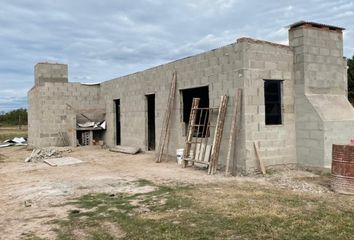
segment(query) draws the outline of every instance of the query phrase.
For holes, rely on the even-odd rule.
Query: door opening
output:
[[[155,128],[155,94],[149,94],[151,95],[146,95],[147,107],[147,144],[148,150],[155,150],[156,141]]]
[[[182,102],[182,120],[185,124],[185,135],[187,132],[189,120],[192,104],[193,98],[200,98],[199,107],[200,108],[209,108],[209,90],[208,86],[202,86],[204,87],[199,87],[181,90]],[[209,133],[210,132],[206,132],[206,128],[199,127],[194,134],[199,137],[208,137]],[[208,112],[206,111],[199,111],[198,110],[196,119],[207,119],[208,117]]]
[[[115,121],[116,123],[116,145],[121,145],[121,127],[120,110],[120,99],[116,99],[115,101],[114,99],[115,107],[115,111],[116,117],[115,115],[116,121]]]

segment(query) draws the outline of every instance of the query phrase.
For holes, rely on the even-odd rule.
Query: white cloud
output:
[[[55,1],[39,0],[35,1],[21,0],[3,0],[0,10],[0,87],[0,111],[21,105],[26,106],[26,93],[33,85],[33,66],[40,61],[53,61],[69,64],[69,80],[74,81],[95,82],[107,80],[173,60],[195,54],[234,42],[238,37],[247,36],[287,44],[287,25],[302,19],[321,22],[345,27],[344,48],[346,56],[354,55],[354,45],[353,0],[330,1],[326,0],[271,1],[241,0],[173,0],[169,1],[157,0],[118,1],[114,0],[99,1],[95,0],[67,0]]]

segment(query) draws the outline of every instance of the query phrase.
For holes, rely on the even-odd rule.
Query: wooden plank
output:
[[[174,101],[175,97],[177,77],[177,72],[175,71],[172,76],[171,86],[168,101],[166,110],[164,118],[160,136],[156,162],[158,163],[161,162],[164,151],[165,150],[166,142],[167,140],[167,147],[168,149],[169,139],[170,123],[171,115],[173,108]]]
[[[208,111],[207,122],[206,127],[207,125],[205,132],[206,133],[206,137],[203,139],[202,144],[205,144],[203,145],[208,146],[208,144],[210,136],[210,128],[211,114],[213,113],[213,109],[211,107]],[[211,148],[208,153],[207,159],[209,163],[210,162],[211,150]],[[206,152],[205,150],[202,154],[202,158],[200,158],[204,160],[206,156]],[[212,147],[211,144],[210,146]]]
[[[201,143],[200,141],[197,141],[201,139],[200,137],[199,139],[199,134],[201,129],[200,128],[202,124],[201,125],[203,113],[206,110],[204,109],[196,109],[197,113],[196,113],[197,115],[199,111],[199,117],[198,124],[195,124],[193,125],[197,127],[196,134],[196,143],[194,144],[193,155],[193,159],[195,159],[197,151],[197,149],[198,143],[200,147]],[[194,165],[194,162],[192,162],[192,165]],[[199,149],[200,151],[200,148]]]
[[[260,158],[259,149],[258,142],[256,141],[254,141],[254,145],[256,153],[257,158],[260,166],[260,169],[263,175],[267,174],[266,173],[266,171],[264,163],[261,157]]]
[[[230,175],[230,163],[231,153],[233,148],[232,147],[236,133],[236,130],[238,118],[238,106],[240,103],[240,93],[241,89],[236,89],[234,100],[234,106],[232,120],[229,139],[227,156],[226,161],[225,175],[227,176]]]
[[[211,163],[203,161],[196,160],[186,159],[186,161],[191,162],[203,164],[208,165]]]
[[[219,109],[216,126],[213,142],[212,150],[211,159],[208,171],[208,174],[215,174],[218,163],[219,155],[220,148],[223,131],[223,127],[224,125],[227,107],[227,105],[228,97],[225,95],[221,97],[221,105],[220,103]]]
[[[48,165],[53,167],[57,167],[57,164],[54,163],[50,161],[47,161],[46,159],[42,161],[47,164],[48,164]]]
[[[241,121],[242,103],[242,89],[239,89],[238,95],[239,93],[238,102],[238,107],[236,117],[237,121],[239,121],[236,125],[235,132],[234,145],[237,146],[237,145],[239,141],[238,134],[240,133],[241,125]],[[232,174],[235,175],[237,174],[237,155],[233,154],[234,158],[233,164],[232,167]],[[236,147],[235,148],[236,151]]]

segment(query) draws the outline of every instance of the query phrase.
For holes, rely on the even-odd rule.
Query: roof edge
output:
[[[346,29],[341,27],[331,25],[323,24],[309,21],[305,21],[303,20],[294,23],[288,26],[290,31],[291,30],[297,28],[301,26],[311,27],[315,28],[319,28],[328,30],[333,31],[342,31]]]
[[[247,37],[237,38],[237,43],[247,42],[251,43],[260,44],[265,44],[270,45],[276,47],[287,48],[291,48],[287,45],[281,44],[268,41],[255,39]]]

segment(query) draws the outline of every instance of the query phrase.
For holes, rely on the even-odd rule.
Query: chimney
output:
[[[35,81],[35,85],[42,85],[46,82],[52,82],[67,83],[68,81],[68,65],[66,64],[52,63],[39,63],[35,65],[34,69]]]
[[[289,45],[293,48],[294,54],[294,70],[295,82],[298,92],[304,94],[328,94],[343,95],[347,93],[346,64],[345,60],[343,57],[343,39],[342,32],[344,28],[311,22],[300,21],[291,25],[289,31]]]

